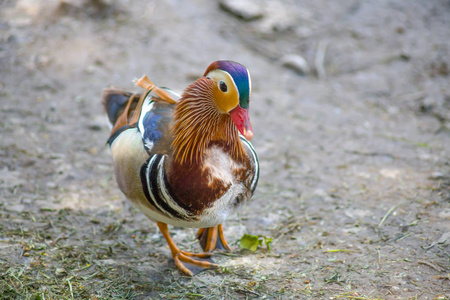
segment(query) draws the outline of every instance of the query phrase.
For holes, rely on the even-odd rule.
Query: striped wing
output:
[[[161,213],[170,219],[185,220],[183,221],[195,220],[195,217],[189,212],[178,205],[176,200],[173,197],[168,184],[165,171],[164,170],[164,165],[165,155],[155,154],[149,158],[148,162],[141,167],[141,177],[142,185],[144,189],[144,193],[149,203]]]

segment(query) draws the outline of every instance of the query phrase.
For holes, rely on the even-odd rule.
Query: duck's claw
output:
[[[219,266],[213,262],[213,260],[209,257],[213,254],[209,253],[205,253],[197,254],[185,252],[180,250],[180,251],[176,253],[173,257],[175,263],[178,268],[187,275],[192,276],[197,274],[205,269],[216,268]]]
[[[198,230],[197,237],[202,248],[206,252],[211,252],[216,249],[221,250],[232,251],[225,239],[223,235],[223,229],[222,224],[216,226],[208,228],[202,228]]]
[[[187,275],[192,276],[206,269],[212,268],[216,268],[219,266],[213,262],[211,258],[212,253],[199,253],[199,254],[187,252],[181,250],[176,246],[171,237],[166,224],[165,223],[157,222],[159,228],[166,240],[170,249],[175,263],[178,268]]]

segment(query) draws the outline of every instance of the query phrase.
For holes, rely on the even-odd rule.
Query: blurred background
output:
[[[251,298],[408,299],[448,299],[449,295],[450,241],[450,1],[418,1],[385,0],[379,1],[226,0],[154,1],[108,0],[1,0],[0,11],[0,294],[17,299],[92,299],[201,298],[222,299]],[[223,269],[204,272],[192,279],[184,278],[169,260],[169,252],[156,227],[126,201],[115,184],[109,150],[105,144],[110,132],[99,100],[102,89],[111,85],[137,91],[131,80],[145,74],[156,84],[180,92],[203,73],[211,62],[221,59],[235,60],[250,69],[253,89],[250,112],[254,133],[253,142],[261,163],[261,180],[252,202],[225,226],[225,234],[235,250],[231,256],[216,256]],[[253,252],[239,248],[239,241],[244,233],[273,239],[271,252],[263,245]],[[198,251],[194,229],[172,228],[175,241],[190,251]]]

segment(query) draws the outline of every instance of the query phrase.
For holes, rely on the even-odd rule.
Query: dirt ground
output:
[[[0,7],[0,293],[2,299],[432,299],[450,299],[450,1],[354,0],[333,1],[277,0],[245,1],[171,0],[161,1],[97,0],[1,0]],[[111,85],[137,90],[131,80],[146,73],[154,83],[180,91],[202,74],[208,65],[217,59],[230,59],[242,63],[251,71],[253,91],[250,110],[255,137],[252,141],[259,155],[262,175],[253,200],[225,225],[225,235],[235,252],[214,255],[221,269],[205,271],[190,279],[175,268],[167,245],[155,225],[123,198],[114,180],[109,150],[105,145],[109,132],[99,98],[103,88]],[[180,248],[200,252],[193,228],[170,228]],[[270,253],[264,244],[254,252],[238,247],[244,233],[273,239]]]

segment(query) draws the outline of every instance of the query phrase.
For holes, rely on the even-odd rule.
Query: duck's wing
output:
[[[163,141],[157,145],[159,150],[163,152],[170,147],[171,140],[170,129],[170,122],[172,121],[174,105],[181,96],[167,88],[160,88],[155,86],[145,76],[135,82],[136,84],[146,89],[144,93],[139,94],[116,88],[109,88],[104,90],[102,96],[102,103],[107,114],[111,129],[111,135],[108,141],[109,145],[122,132],[127,129],[137,127],[142,136],[142,140],[148,151],[152,150],[153,147],[157,141]]]

